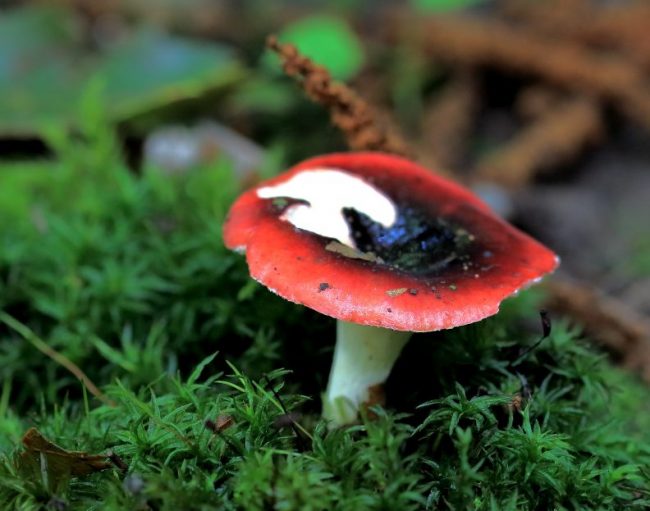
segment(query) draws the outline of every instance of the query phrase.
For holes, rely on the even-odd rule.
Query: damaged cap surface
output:
[[[252,277],[284,298],[341,320],[398,330],[429,331],[444,329],[475,322],[496,313],[501,301],[555,269],[559,261],[552,251],[498,217],[476,196],[464,188],[406,159],[381,153],[341,153],[312,158],[244,193],[233,205],[224,226],[224,240],[227,247],[245,252]]]

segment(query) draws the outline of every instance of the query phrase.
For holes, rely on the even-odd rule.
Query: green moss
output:
[[[650,419],[647,389],[580,340],[580,333],[556,317],[551,337],[521,362],[516,363],[522,347],[535,342],[538,293],[526,293],[508,303],[496,318],[447,332],[416,335],[406,349],[387,385],[388,408],[373,410],[376,419],[345,430],[329,431],[318,418],[318,397],[329,371],[334,322],[276,297],[250,281],[243,258],[227,251],[220,241],[220,224],[236,191],[227,161],[172,178],[151,171],[137,177],[126,170],[109,129],[98,129],[82,141],[52,133],[57,158],[33,168],[24,180],[1,172],[0,308],[80,366],[118,405],[112,408],[87,397],[74,377],[4,324],[0,325],[0,499],[5,509],[52,509],[64,502],[67,510],[356,509],[643,509],[650,505]],[[54,494],[41,479],[20,471],[16,462],[22,433],[32,425],[63,447],[95,453],[112,450],[129,466],[125,474],[117,468],[70,481]],[[283,406],[300,416],[301,441],[287,424]],[[205,422],[231,416],[233,425],[216,434]]]

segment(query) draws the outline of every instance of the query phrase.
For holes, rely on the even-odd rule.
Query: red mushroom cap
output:
[[[468,190],[406,159],[381,153],[335,153],[312,158],[244,193],[233,205],[224,226],[224,240],[227,247],[245,252],[251,276],[280,296],[340,320],[404,331],[431,331],[450,328],[478,321],[496,313],[502,300],[554,270],[558,264],[558,258],[552,251],[495,215],[486,204]],[[291,202],[260,198],[258,189],[285,183],[302,171],[340,170],[363,180],[393,201],[402,220],[400,226],[408,231],[412,223],[425,234],[384,231],[352,211],[346,218],[351,232],[360,227],[378,257],[352,257],[332,248],[332,239],[296,227],[280,217]],[[402,248],[422,245],[428,250],[414,256],[425,259],[409,266],[409,256]],[[383,241],[399,238],[402,246],[382,245],[371,236],[381,231]]]

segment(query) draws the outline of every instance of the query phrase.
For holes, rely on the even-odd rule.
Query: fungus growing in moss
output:
[[[353,423],[361,406],[369,403],[374,389],[383,384],[411,333],[442,330],[478,321],[496,313],[502,300],[554,270],[559,261],[553,252],[495,215],[479,198],[467,190],[406,159],[381,153],[341,153],[312,158],[244,193],[231,208],[224,227],[225,245],[245,254],[252,277],[278,295],[337,319],[337,338],[330,378],[323,402],[323,415],[335,425]]]

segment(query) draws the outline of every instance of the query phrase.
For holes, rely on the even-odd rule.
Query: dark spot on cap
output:
[[[416,296],[418,294],[418,290],[414,288],[410,288],[408,291],[409,294],[413,296]]]
[[[329,283],[325,282],[319,284],[319,292],[325,291],[326,290],[330,288],[330,287]]]
[[[387,312],[391,313],[392,312],[392,308],[387,308],[387,310],[386,308]]]
[[[373,253],[379,262],[391,271],[399,271],[417,275],[438,275],[468,258],[474,242],[475,237],[465,229],[448,218],[433,215],[411,204],[396,203],[397,211],[397,218],[390,227],[386,227],[353,208],[343,208],[342,212],[351,234],[356,249],[364,253]]]
[[[435,285],[432,285],[431,288],[434,294],[437,299],[441,299],[440,291],[438,289]]]

